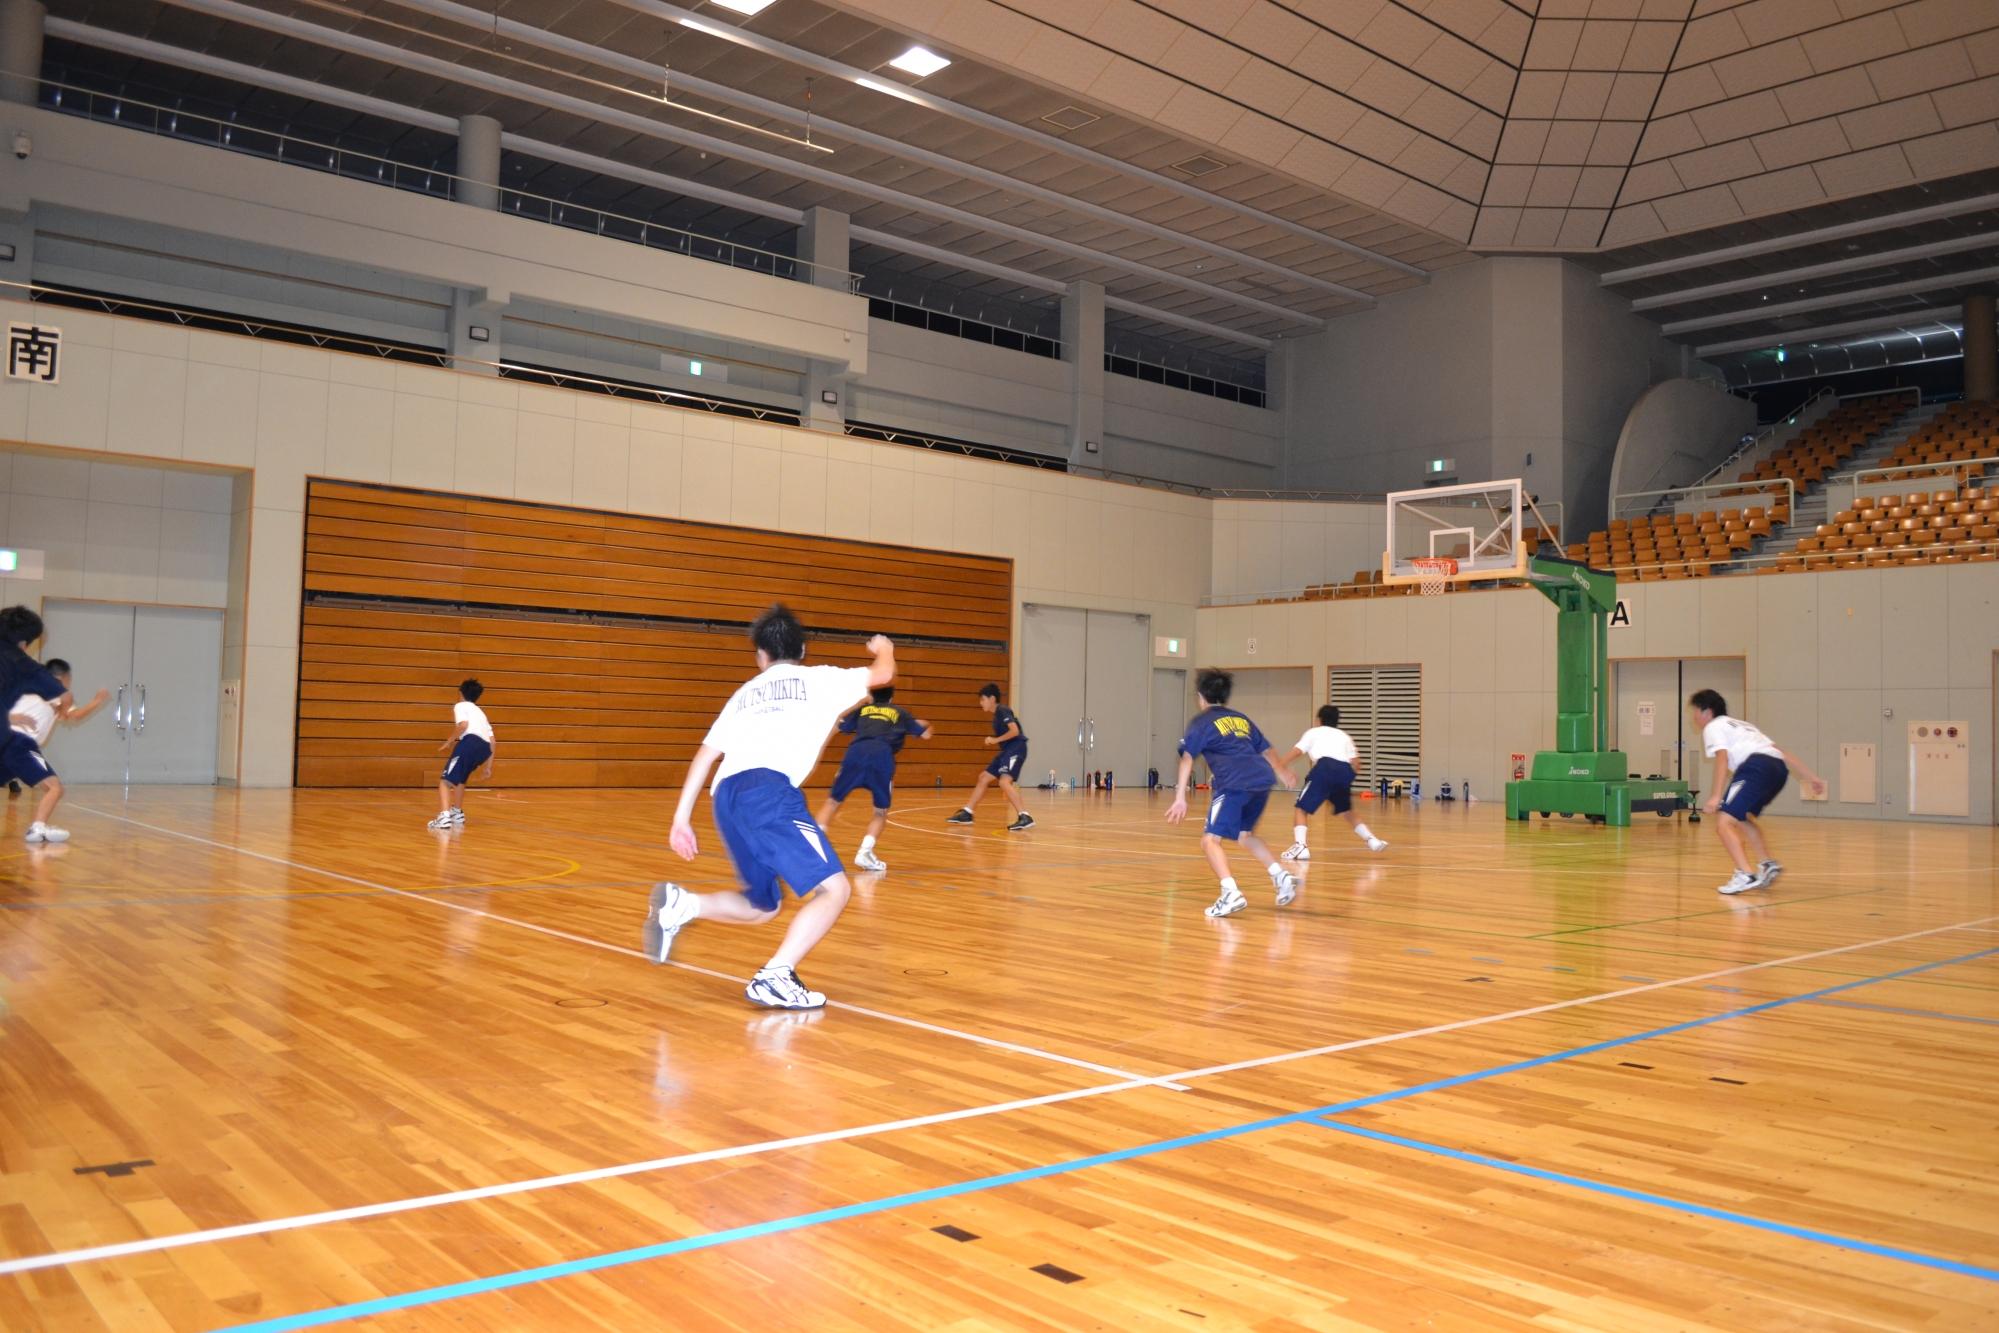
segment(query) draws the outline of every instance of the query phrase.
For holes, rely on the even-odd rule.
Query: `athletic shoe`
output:
[[[68,831],[41,823],[37,821],[26,830],[25,841],[30,844],[47,843],[64,843],[71,837]]]
[[[1759,865],[1758,878],[1762,887],[1767,887],[1773,884],[1783,872],[1783,867],[1773,860],[1764,860]]]
[[[1007,831],[1024,831],[1032,828],[1035,824],[1033,817],[1025,812],[1021,812],[1014,821],[1007,826]]]
[[[698,914],[698,902],[695,895],[672,882],[661,882],[654,886],[643,932],[643,944],[647,955],[656,963],[665,963],[678,931]]]
[[[1294,861],[1304,861],[1310,859],[1310,852],[1308,846],[1303,842],[1294,842],[1282,855],[1280,859]]]
[[[970,810],[962,808],[947,818],[945,822],[951,824],[968,825],[972,823],[974,818]]]
[[[465,823],[465,816],[462,809],[454,807],[448,812],[451,825],[455,827],[463,827]]]
[[[1297,896],[1298,880],[1288,872],[1280,875],[1274,879],[1275,895],[1275,905],[1280,908],[1290,905]]]
[[[767,968],[759,971],[746,986],[745,995],[751,1002],[773,1009],[798,1010],[822,1009],[827,1002],[824,994],[805,988],[793,968]]]
[[[1205,909],[1205,914],[1211,918],[1220,918],[1230,916],[1243,910],[1248,906],[1248,901],[1239,890],[1225,890],[1215,902]]]
[[[1727,883],[1718,887],[1718,892],[1727,895],[1732,895],[1763,888],[1767,884],[1762,878],[1737,870]]]
[[[444,811],[426,823],[426,828],[435,831],[447,831],[453,827],[451,812]]]
[[[1367,845],[1371,852],[1380,852],[1386,849],[1389,845],[1387,841],[1376,838],[1369,838]]]
[[[886,864],[871,850],[858,853],[855,859],[855,863],[860,869],[873,872],[882,872],[888,869]]]

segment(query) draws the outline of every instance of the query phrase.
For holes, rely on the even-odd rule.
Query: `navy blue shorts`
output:
[[[831,799],[842,803],[856,790],[864,789],[871,794],[875,811],[888,811],[892,806],[896,754],[887,743],[876,741],[856,741],[848,747],[831,789]]]
[[[443,781],[452,785],[464,785],[491,758],[492,747],[485,739],[468,733],[460,737],[443,772]]]
[[[782,774],[770,769],[754,769],[727,777],[714,791],[714,817],[748,900],[761,911],[773,911],[781,904],[780,880],[801,898],[844,870],[830,842],[809,813],[802,793]]]
[[[1026,742],[1015,742],[1001,746],[997,755],[987,766],[985,771],[995,777],[1005,777],[1018,781],[1023,771],[1027,755]]]
[[[17,781],[29,787],[36,786],[54,774],[34,739],[10,728],[0,743],[0,778]]]
[[[1232,841],[1252,831],[1263,812],[1270,795],[1268,788],[1254,791],[1223,791],[1212,794],[1204,832]]]
[[[1352,809],[1351,789],[1354,779],[1354,770],[1346,761],[1326,757],[1316,762],[1310,771],[1303,789],[1296,803],[1298,810],[1308,815],[1316,812],[1326,801],[1330,800],[1335,814],[1344,815]]]
[[[1785,762],[1770,755],[1751,755],[1735,772],[1724,793],[1720,811],[1741,821],[1760,814],[1778,795],[1788,780],[1788,770]]]

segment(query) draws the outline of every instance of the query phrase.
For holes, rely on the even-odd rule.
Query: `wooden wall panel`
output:
[[[933,642],[899,644],[898,700],[937,726],[937,739],[907,743],[898,780],[902,792],[967,785],[992,752],[980,743],[990,726],[975,697],[981,683],[1008,680],[1011,567],[1007,561],[606,514],[314,481],[309,491],[295,776],[300,786],[419,786],[435,780],[459,680],[478,676],[501,744],[495,786],[676,786],[717,709],[756,666],[742,629],[586,619],[557,611],[743,622],[780,599],[821,630],[808,659],[847,666],[867,660],[860,636],[874,630]],[[836,737],[813,781],[828,783],[845,742]],[[470,609],[468,602],[520,608],[510,611]]]

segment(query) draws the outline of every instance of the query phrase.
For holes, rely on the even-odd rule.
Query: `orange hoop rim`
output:
[[[1456,558],[1446,557],[1417,557],[1410,560],[1410,565],[1417,570],[1453,576],[1459,572],[1459,562]]]

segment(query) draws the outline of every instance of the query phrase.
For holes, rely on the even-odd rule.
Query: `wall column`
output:
[[[9,101],[33,105],[37,102],[43,54],[45,7],[39,0],[0,0],[0,96]]]
[[[1972,401],[1989,402],[1999,398],[1999,333],[1995,333],[1995,293],[1983,292],[1967,297],[1964,304],[1963,360],[1965,397]]]
[[[1072,399],[1068,435],[1069,460],[1072,470],[1102,471],[1108,462],[1103,451],[1105,388],[1105,317],[1104,290],[1099,283],[1079,282],[1070,284],[1064,296],[1061,310],[1063,354],[1070,367]]]
[[[456,368],[498,376],[497,362],[502,358],[502,325],[508,295],[485,290],[454,289],[446,349],[452,358],[463,358]]]
[[[848,215],[821,206],[806,210],[797,240],[796,257],[812,267],[799,269],[799,279],[809,284],[837,290],[849,290],[850,224]]]
[[[491,210],[499,208],[499,187],[501,171],[501,125],[495,118],[469,114],[459,119],[456,167],[458,200],[472,206]]]

